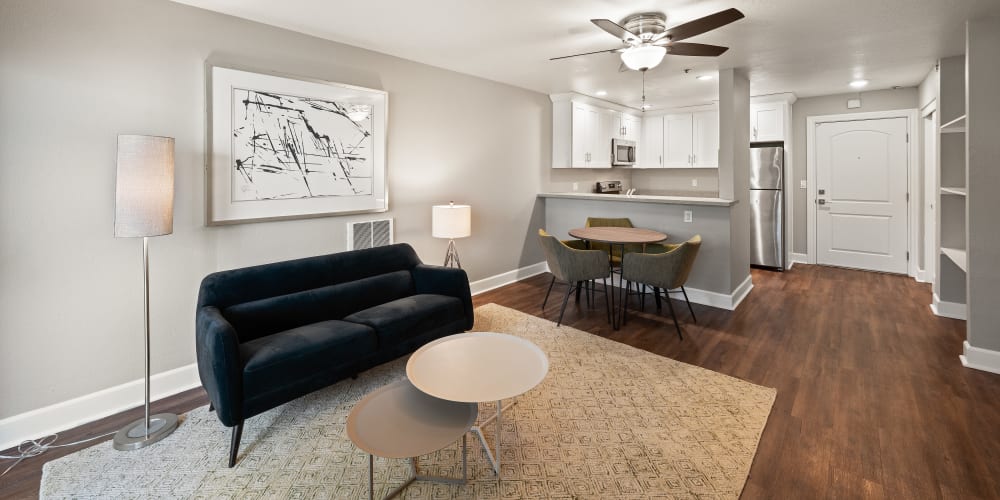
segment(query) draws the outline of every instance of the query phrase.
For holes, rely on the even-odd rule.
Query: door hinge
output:
[[[910,193],[906,193],[906,200],[907,202],[910,201]]]
[[[910,259],[910,253],[908,250],[906,253],[906,260],[909,261]]]
[[[906,133],[906,142],[909,143],[910,141],[910,134],[908,133]]]

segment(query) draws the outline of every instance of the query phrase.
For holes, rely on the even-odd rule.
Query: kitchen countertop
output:
[[[738,201],[718,198],[683,196],[634,195],[628,196],[621,194],[607,194],[576,192],[566,192],[564,193],[541,193],[537,196],[544,198],[554,198],[611,201],[643,203],[688,205],[719,206],[730,207]]]

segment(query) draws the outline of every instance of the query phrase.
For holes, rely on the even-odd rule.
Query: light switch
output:
[[[807,180],[800,180],[800,189],[807,189],[808,183],[807,185]]]
[[[692,180],[691,178],[691,185],[692,187],[696,187],[698,186],[698,182],[697,178],[693,178]]]
[[[575,182],[572,184],[572,188],[574,192],[578,191],[578,184],[579,183]]]
[[[683,221],[688,223],[693,222],[693,211],[689,210],[685,210],[684,213],[683,217]]]

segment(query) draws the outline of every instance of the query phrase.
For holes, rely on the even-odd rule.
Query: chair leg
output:
[[[661,311],[662,309],[662,303],[660,295],[660,289],[657,287],[653,287],[653,295],[655,300],[657,312]]]
[[[229,468],[234,467],[236,462],[243,428],[243,423],[241,420],[234,428],[233,426],[229,461]]]
[[[683,341],[683,337],[682,332],[677,319],[671,300],[668,295],[665,299],[674,322],[679,338]]]
[[[553,276],[549,286],[544,300],[543,301],[542,307],[542,311],[544,311],[547,301],[550,295],[552,289],[556,280],[557,279]]]
[[[682,292],[686,301],[693,320],[696,324],[697,323],[697,319],[693,310],[693,308],[690,301],[687,296],[685,288],[682,285],[681,290]]]
[[[612,319],[611,315],[612,313],[611,309],[610,300],[608,293],[607,278],[602,278],[603,285],[604,289],[604,293],[606,301],[606,307],[608,322],[612,324]]]
[[[637,293],[639,297],[640,301],[640,308],[639,306],[640,311],[645,311],[645,301],[646,285],[644,284],[641,285],[641,292],[638,291],[639,286],[637,283]]]
[[[564,298],[559,317],[557,322],[557,326],[560,326],[569,299],[573,292],[574,287],[571,284],[567,289],[567,291]]]
[[[575,299],[575,303],[579,303],[580,299],[582,282],[578,281],[575,285],[576,292]]]
[[[624,295],[622,299],[621,306],[622,310],[621,317],[621,323],[623,327],[627,320],[627,306],[632,284],[631,282],[623,282],[624,286]]]

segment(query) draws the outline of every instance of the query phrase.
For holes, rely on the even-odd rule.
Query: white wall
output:
[[[916,86],[893,90],[879,90],[867,92],[800,98],[793,105],[792,134],[794,146],[792,179],[786,179],[786,185],[796,190],[793,199],[794,233],[793,252],[807,254],[807,200],[806,191],[798,187],[800,180],[807,179],[807,139],[806,121],[809,116],[831,115],[917,108],[918,98]],[[846,109],[847,99],[860,98],[863,104],[860,108]]]
[[[6,0],[0,4],[0,200],[0,412],[0,419],[142,377],[140,241],[113,238],[114,188],[116,134],[125,133],[168,135],[176,138],[175,234],[151,240],[153,372],[161,372],[194,362],[194,309],[199,280],[210,271],[344,250],[345,222],[369,217],[353,216],[215,227],[204,226],[205,184],[206,62],[379,88],[389,93],[388,162],[390,217],[396,218],[396,239],[413,244],[425,262],[441,261],[447,242],[430,238],[430,205],[451,200],[473,204],[473,237],[458,242],[464,265],[474,280],[544,260],[540,251],[525,237],[544,223],[536,196],[541,186],[540,170],[550,160],[551,108],[545,95],[162,0]]]

